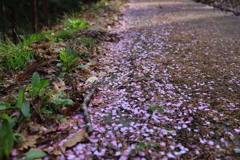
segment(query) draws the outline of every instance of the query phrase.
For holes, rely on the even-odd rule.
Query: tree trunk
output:
[[[17,24],[16,23],[16,10],[14,4],[11,9],[11,21],[12,35],[12,39],[15,44],[17,43],[17,39],[16,28]]]
[[[33,32],[37,32],[38,25],[37,22],[37,18],[38,20],[37,15],[37,1],[36,0],[32,0],[31,3],[31,7],[30,5],[32,12],[32,26]]]
[[[2,19],[1,30],[2,37],[5,42],[6,40],[6,34],[5,25],[6,23],[5,10],[4,0],[0,0],[0,19]]]
[[[45,17],[44,22],[45,20],[44,25],[49,28],[50,26],[49,12],[49,0],[44,0],[44,17],[45,15],[44,19]]]

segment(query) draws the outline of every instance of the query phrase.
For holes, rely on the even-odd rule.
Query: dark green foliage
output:
[[[35,32],[42,30],[43,27],[50,27],[50,25],[55,23],[57,19],[62,17],[64,14],[69,13],[75,11],[81,11],[81,8],[83,8],[83,4],[90,1],[78,0],[73,0],[69,1],[61,0],[42,0],[40,1],[36,0],[24,1],[10,0],[6,1],[4,0],[0,0],[0,17],[1,21],[0,26],[0,40],[6,39],[5,38],[4,34],[11,38],[14,42],[18,42],[19,33],[26,35]]]

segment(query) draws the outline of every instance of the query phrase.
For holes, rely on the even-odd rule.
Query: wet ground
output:
[[[240,159],[240,114],[239,110],[240,104],[240,18],[222,12],[212,7],[188,0],[132,0],[123,10],[123,19],[120,26],[115,27],[113,31],[122,37],[119,42],[105,43],[106,47],[105,54],[100,61],[103,71],[107,72],[108,76],[101,77],[98,91],[89,108],[95,133],[90,137],[90,143],[80,144],[67,152],[68,159],[133,159],[137,160],[152,159]]]

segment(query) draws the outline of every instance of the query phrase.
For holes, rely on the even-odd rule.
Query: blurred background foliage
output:
[[[65,14],[73,12],[79,12],[84,9],[84,4],[94,3],[100,0],[69,0],[71,1],[65,0],[0,0],[0,41],[3,41],[9,38],[14,42],[17,43],[19,34],[25,35],[38,32],[45,28],[48,28],[59,20]]]

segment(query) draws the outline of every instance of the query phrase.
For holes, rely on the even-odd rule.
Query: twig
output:
[[[91,135],[93,131],[93,127],[92,126],[90,117],[88,111],[87,106],[91,98],[97,87],[97,81],[94,81],[94,82],[90,90],[90,91],[85,97],[82,104],[79,109],[83,111],[84,115],[84,119],[86,124],[86,130],[89,135]]]

